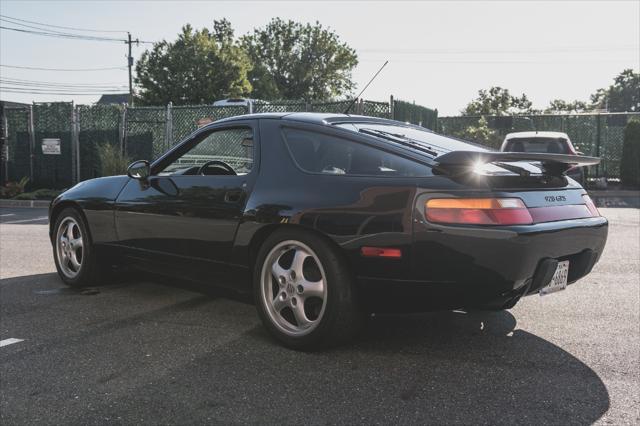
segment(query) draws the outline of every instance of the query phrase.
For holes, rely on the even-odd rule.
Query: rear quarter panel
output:
[[[410,272],[410,254],[412,239],[412,213],[416,192],[416,180],[408,178],[373,177],[317,174],[304,172],[293,162],[282,138],[281,129],[284,120],[265,120],[261,121],[261,153],[260,174],[246,207],[245,214],[236,237],[234,255],[237,263],[246,263],[249,258],[248,247],[263,227],[276,225],[281,226],[294,225],[313,230],[326,236],[343,249],[356,275],[368,274],[378,277],[402,278]],[[402,248],[403,254],[402,259],[367,259],[360,256],[361,246],[389,246]],[[324,126],[299,124],[298,127],[315,131],[319,130],[332,131]]]

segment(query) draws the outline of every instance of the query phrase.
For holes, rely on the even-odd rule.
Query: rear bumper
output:
[[[426,224],[414,228],[414,240],[411,251],[411,271],[409,279],[399,280],[378,279],[374,277],[360,276],[359,281],[369,305],[375,310],[408,311],[482,306],[537,292],[540,287],[548,283],[557,261],[569,260],[569,283],[574,282],[589,273],[598,260],[605,246],[608,229],[607,219],[601,217],[553,222],[522,226],[485,228],[481,227],[441,226]]]

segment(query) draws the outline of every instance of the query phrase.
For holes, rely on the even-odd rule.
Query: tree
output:
[[[459,131],[454,133],[454,136],[480,144],[494,148],[499,148],[503,140],[497,132],[489,127],[488,122],[484,116],[481,116],[476,125],[471,125]]]
[[[477,98],[469,103],[461,112],[464,115],[499,115],[497,116],[529,113],[533,112],[532,107],[532,102],[523,94],[519,97],[510,95],[509,90],[495,86],[487,90],[479,90]]]
[[[252,91],[248,78],[248,72],[251,67],[249,59],[240,45],[234,40],[233,31],[228,20],[224,20],[214,22],[213,32],[207,29],[195,30],[189,25],[185,25],[175,42],[162,41],[154,44],[153,48],[144,52],[137,64],[135,81],[139,89],[138,97],[142,104],[163,105],[172,102],[177,105],[186,104],[209,104],[217,99],[247,95]]]
[[[242,38],[242,43],[253,64],[249,77],[254,89],[253,97],[264,99],[327,99],[350,94],[354,87],[351,72],[358,63],[356,52],[345,43],[340,41],[340,37],[317,22],[313,26],[275,18],[264,28],[259,28]]]
[[[546,113],[571,113],[584,112],[589,110],[590,106],[586,102],[577,100],[572,101],[568,102],[560,99],[555,99],[550,102],[549,106],[543,111]]]
[[[636,73],[631,69],[624,69],[618,76],[614,78],[614,84],[605,89],[605,88],[600,89],[590,97],[593,107],[599,109],[605,109],[611,112],[615,112],[640,111],[640,73]]]

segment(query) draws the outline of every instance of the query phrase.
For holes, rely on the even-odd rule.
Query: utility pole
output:
[[[129,90],[129,105],[132,106],[133,104],[133,97],[132,74],[133,59],[132,54],[132,43],[136,43],[136,45],[139,45],[139,39],[132,40],[131,33],[128,32],[128,40],[124,42],[128,44],[128,57],[127,55],[128,63],[128,68]]]

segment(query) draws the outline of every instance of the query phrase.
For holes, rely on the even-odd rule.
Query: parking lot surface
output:
[[[361,337],[352,344],[321,353],[302,353],[281,348],[267,335],[251,305],[218,297],[209,289],[177,282],[157,283],[138,277],[85,291],[68,290],[56,275],[47,234],[46,209],[0,209],[0,424],[204,424],[258,423],[263,424],[401,424],[424,423],[447,424],[589,424],[638,424],[640,420],[640,209],[600,209],[610,220],[609,242],[602,258],[591,275],[562,292],[545,297],[529,296],[508,312],[441,312],[407,316],[374,316]]]

